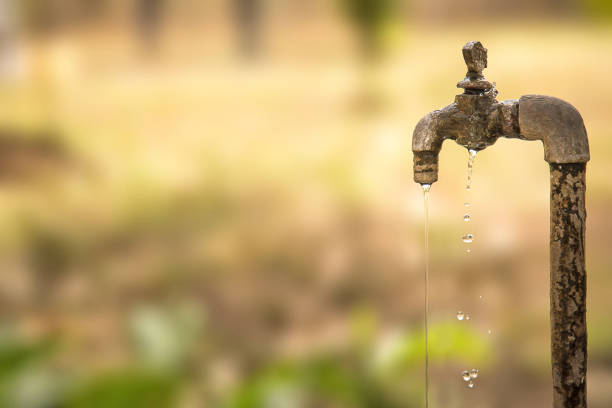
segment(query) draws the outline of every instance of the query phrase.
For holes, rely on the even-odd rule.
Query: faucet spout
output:
[[[412,145],[414,165],[414,181],[420,184],[432,184],[438,180],[438,157],[444,138],[438,130],[440,122],[441,111],[437,110],[429,113],[418,122],[413,134]]]
[[[416,126],[413,134],[412,145],[414,164],[414,181],[420,184],[431,184],[438,180],[438,156],[444,140],[450,139],[467,148],[479,151],[493,144],[500,137],[519,137],[518,104],[517,100],[498,102],[492,93],[476,95],[469,93],[457,95],[454,103],[442,109],[431,112],[422,118]]]

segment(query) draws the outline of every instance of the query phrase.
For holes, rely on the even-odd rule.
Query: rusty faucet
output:
[[[586,372],[587,350],[586,309],[586,280],[584,243],[586,214],[585,205],[585,182],[586,162],[590,159],[587,135],[581,115],[572,105],[555,97],[536,95],[526,95],[517,100],[497,101],[495,84],[484,79],[482,72],[487,66],[487,50],[479,41],[467,42],[462,51],[468,69],[466,77],[456,85],[465,91],[455,97],[454,103],[428,114],[419,121],[414,131],[412,142],[414,158],[414,180],[421,184],[431,184],[438,180],[438,156],[444,140],[450,139],[467,148],[479,151],[493,144],[499,137],[518,138],[524,140],[539,140],[543,142],[545,160],[549,163],[551,175],[550,210],[550,291],[551,347],[554,408],[586,408]]]

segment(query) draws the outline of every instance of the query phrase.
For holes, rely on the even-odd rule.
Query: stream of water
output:
[[[423,194],[424,194],[425,230],[425,314],[424,318],[425,326],[425,407],[429,408],[429,382],[430,378],[429,371],[429,330],[428,326],[429,316],[429,197],[431,186],[431,184],[422,184]]]
[[[429,332],[429,201],[431,184],[422,184],[424,200],[424,216],[425,220],[424,224],[425,254],[425,269],[424,273],[425,289],[425,307],[424,318],[425,340],[425,407],[429,408],[430,370],[430,363],[429,359],[430,355]],[[470,222],[472,218],[470,212],[470,195],[472,180],[473,167],[477,151],[470,148],[468,160],[468,170],[466,188],[465,213],[462,219],[466,222]],[[474,380],[478,377],[479,369],[464,370],[461,375],[464,381],[466,381],[469,389],[474,388],[475,385]],[[474,237],[472,233],[467,233],[461,237],[463,242],[469,246],[466,249],[467,254],[471,252],[470,244],[474,241]],[[469,314],[462,311],[458,311],[456,317],[460,321],[472,319]]]

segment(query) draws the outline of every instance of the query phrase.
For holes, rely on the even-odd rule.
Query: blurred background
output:
[[[574,104],[584,116],[592,150],[587,175],[587,268],[589,276],[589,401],[592,408],[612,407],[612,260],[609,253],[612,236],[612,80],[612,2],[605,0],[309,0],[0,0],[0,407],[29,408],[60,407],[405,408],[424,407],[424,214],[422,189],[412,181],[411,135],[418,118],[453,101],[466,70],[460,49],[468,40],[480,40],[489,50],[488,80],[497,81],[501,101],[533,92],[556,96]],[[548,169],[541,144],[501,139],[476,157],[471,195],[472,223],[463,223],[468,152],[449,141],[441,152],[439,181],[431,190],[430,221],[431,407],[551,407],[548,305]],[[475,367],[481,371],[471,390],[460,374]],[[469,256],[460,237],[468,231],[476,236]],[[458,322],[459,309],[472,317]]]

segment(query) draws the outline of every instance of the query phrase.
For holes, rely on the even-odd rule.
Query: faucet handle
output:
[[[468,68],[468,72],[477,74],[482,75],[483,69],[487,67],[487,49],[478,41],[470,41],[464,45],[462,51],[464,59]]]
[[[479,95],[493,90],[492,94],[496,95],[497,93],[494,89],[494,84],[493,84],[486,80],[482,74],[483,69],[487,67],[487,49],[478,41],[470,41],[464,45],[462,51],[464,59],[468,68],[465,78],[458,83],[457,87],[465,89],[465,94],[472,94]]]

